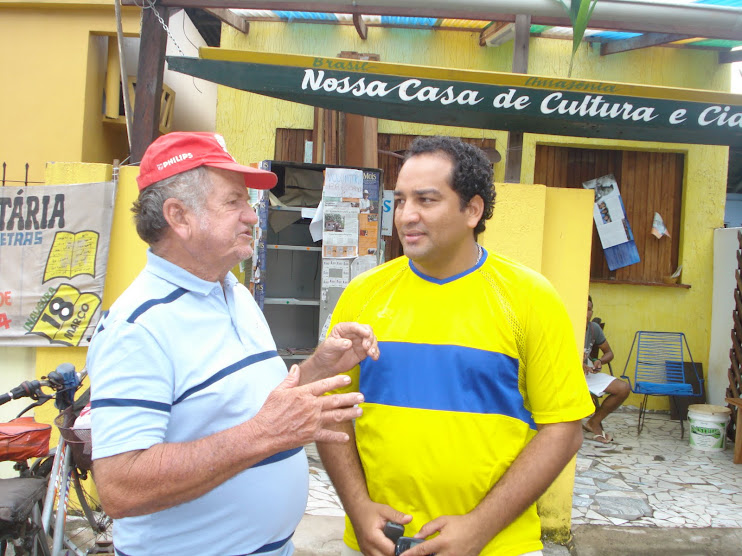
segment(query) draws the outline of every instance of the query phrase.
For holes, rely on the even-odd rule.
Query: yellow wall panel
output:
[[[591,252],[593,191],[558,188],[546,188],[546,211],[544,225],[543,256],[542,272],[551,282],[560,294],[566,306],[574,328],[577,349],[582,353],[583,349],[586,318],[586,307],[589,284],[589,273]]]
[[[110,162],[112,153],[101,150],[99,144],[103,131],[90,135],[91,126],[102,128],[100,113],[102,88],[97,88],[97,83],[87,80],[90,64],[97,65],[96,54],[89,56],[92,34],[116,33],[112,1],[107,6],[95,8],[66,7],[60,10],[51,5],[41,7],[35,3],[34,10],[0,5],[0,66],[3,72],[3,86],[0,90],[0,110],[3,132],[0,136],[0,162],[7,162],[7,180],[24,180],[25,164],[29,163],[29,181],[41,182],[44,178],[44,164],[49,161],[71,161]],[[123,8],[124,33],[130,35],[139,33],[139,8]],[[88,141],[84,139],[87,129]]]
[[[542,272],[542,265],[544,234],[544,225],[546,209],[546,187],[541,185],[525,186],[518,184],[496,183],[496,200],[493,218],[487,222],[487,227],[480,239],[481,244],[489,250],[510,258],[539,272]]]

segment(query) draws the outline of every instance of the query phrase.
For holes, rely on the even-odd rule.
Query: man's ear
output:
[[[173,198],[169,198],[163,202],[163,216],[174,233],[182,239],[188,239],[191,234],[191,229],[193,222],[191,217],[192,213],[180,200]]]
[[[472,229],[476,227],[481,218],[483,214],[484,208],[484,202],[480,195],[475,195],[469,202],[465,210],[467,214],[467,219]]]

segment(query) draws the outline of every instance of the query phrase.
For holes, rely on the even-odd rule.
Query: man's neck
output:
[[[156,244],[151,245],[152,252],[156,255],[181,268],[201,279],[210,282],[220,282],[223,288],[226,275],[229,270],[225,271],[218,269],[210,268],[191,255],[188,251],[184,249],[177,243],[164,239]]]

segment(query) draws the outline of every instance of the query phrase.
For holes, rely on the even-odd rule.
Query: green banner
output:
[[[742,146],[742,96],[715,92],[584,81],[502,73],[442,69],[327,58],[201,49],[201,58],[167,57],[169,69],[234,88],[299,103],[384,119],[465,127],[587,137],[682,143]]]

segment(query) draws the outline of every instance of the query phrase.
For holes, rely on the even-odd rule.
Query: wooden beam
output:
[[[641,36],[627,39],[607,42],[601,44],[601,49],[600,54],[602,56],[665,44],[684,39],[689,38],[689,36],[685,35],[662,33],[648,33]]]
[[[240,16],[228,9],[204,8],[204,11],[212,15],[228,25],[247,35],[249,31],[249,22],[245,17]]]
[[[514,22],[517,14],[499,12],[489,7],[482,8],[462,7],[452,3],[450,8],[443,9],[433,6],[424,8],[399,4],[395,6],[383,5],[370,5],[359,6],[350,0],[345,4],[341,4],[316,0],[306,2],[292,1],[264,3],[259,0],[159,0],[158,5],[171,7],[200,8],[269,9],[277,11],[338,12],[353,14],[425,17]],[[590,22],[590,28],[623,31],[663,33],[674,33],[699,37],[728,40],[741,40],[742,33],[736,28],[729,29],[703,23],[671,24],[667,22],[639,21],[622,21],[617,19],[593,17]],[[531,23],[537,25],[571,27],[572,23],[567,16],[544,15],[532,14]],[[122,0],[122,5],[133,6],[142,6],[140,0]],[[729,8],[730,17],[737,17],[733,10]],[[496,2],[490,2],[495,7]]]
[[[524,74],[528,72],[528,56],[530,35],[531,17],[527,15],[518,15],[516,18],[512,72]],[[523,132],[508,132],[508,141],[506,155],[505,182],[510,183],[520,183],[521,175],[523,138]]]
[[[503,30],[507,26],[511,23],[500,21],[494,21],[481,31],[479,39],[479,46],[486,46],[488,40],[495,36]]]
[[[731,50],[729,51],[723,51],[719,53],[718,59],[718,63],[722,64],[725,63],[731,63],[738,62],[742,61],[742,50]]]
[[[366,23],[363,19],[361,14],[353,14],[353,23],[357,32],[362,40],[366,40],[368,35],[368,31]]]
[[[164,65],[167,41],[167,33],[154,14],[154,10],[149,9],[142,12],[142,23],[137,75],[137,81],[133,123],[131,157],[131,162],[140,162],[146,149],[159,135],[160,111]],[[158,5],[158,11],[165,22],[169,21],[169,9]]]

